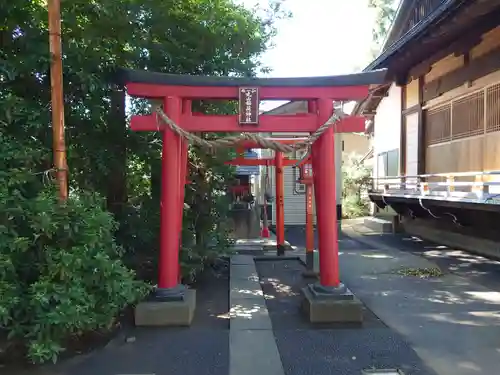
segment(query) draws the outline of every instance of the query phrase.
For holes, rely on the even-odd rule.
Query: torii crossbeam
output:
[[[252,78],[212,77],[165,74],[145,71],[121,70],[120,79],[131,96],[158,100],[163,102],[163,108],[167,116],[181,128],[189,132],[252,132],[256,133],[283,132],[314,132],[329,120],[333,113],[335,101],[361,100],[366,98],[373,86],[385,83],[386,70],[381,70],[340,76],[300,78]],[[156,114],[131,117],[131,129],[135,131],[161,131],[163,135],[161,212],[161,232],[158,287],[154,295],[163,302],[164,312],[160,320],[157,315],[158,307],[140,303],[136,310],[136,323],[140,325],[153,321],[157,324],[169,325],[190,324],[194,307],[194,292],[178,284],[179,249],[187,158],[187,143],[170,127],[160,122]],[[336,225],[336,196],[334,150],[334,127],[330,127],[312,144],[312,162],[316,204],[317,226],[319,238],[320,281],[303,290],[310,319],[316,321],[336,319],[359,319],[361,308],[354,314],[325,313],[324,307],[339,308],[338,300],[355,300],[339,279],[338,244]],[[217,99],[238,100],[240,104],[239,114],[234,116],[208,115],[193,114],[191,104],[194,99]],[[304,100],[308,102],[308,113],[292,115],[259,115],[259,100]],[[335,124],[336,131],[364,131],[364,117],[347,117]],[[179,311],[180,316],[172,317],[171,310]],[[180,310],[179,304],[186,307]]]

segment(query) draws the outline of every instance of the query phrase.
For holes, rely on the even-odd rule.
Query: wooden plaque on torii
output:
[[[259,121],[259,93],[258,88],[254,87],[243,87],[239,89],[239,125],[258,125]]]

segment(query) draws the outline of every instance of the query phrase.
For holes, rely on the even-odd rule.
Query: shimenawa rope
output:
[[[290,145],[284,144],[261,136],[255,133],[245,133],[235,136],[230,136],[213,140],[206,140],[186,131],[180,127],[164,113],[162,109],[158,106],[155,110],[157,117],[158,129],[159,127],[159,120],[162,120],[172,131],[188,141],[189,143],[212,149],[220,147],[229,147],[246,140],[254,142],[263,148],[271,149],[279,152],[288,153],[306,148],[313,144],[325,131],[342,119],[343,114],[334,113],[328,120],[306,139]]]

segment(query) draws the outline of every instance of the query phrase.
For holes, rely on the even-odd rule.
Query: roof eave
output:
[[[428,27],[437,22],[438,22],[448,15],[452,11],[458,9],[461,5],[465,4],[467,0],[447,0],[442,4],[433,12],[416,26],[399,39],[393,43],[380,55],[365,68],[364,71],[369,71],[387,67],[387,61],[410,42],[417,39],[419,37],[426,31]]]
[[[382,52],[386,50],[394,41],[401,33],[406,23],[407,14],[414,2],[414,0],[402,0],[399,4],[394,18],[392,22],[387,35],[383,43],[381,50]]]
[[[382,97],[386,96],[391,86],[392,86],[392,82],[390,82],[383,85],[381,85],[378,89],[371,92],[368,97],[363,100],[358,102],[354,107],[351,113],[353,115],[363,115],[363,111],[364,111],[369,103],[373,100],[375,96],[380,97]],[[381,98],[380,101],[382,100]]]

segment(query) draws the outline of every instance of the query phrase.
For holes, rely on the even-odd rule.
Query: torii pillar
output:
[[[320,283],[310,284],[302,290],[304,296],[303,307],[312,323],[338,322],[363,323],[363,311],[362,304],[346,286],[340,281],[339,270],[338,232],[337,225],[337,195],[334,129],[330,126],[311,147],[312,155],[313,177],[316,205],[317,225],[319,244],[319,261]],[[324,124],[330,117],[334,111],[332,100],[322,99],[317,99],[316,104],[318,126]],[[334,251],[325,251],[325,249],[334,249]]]
[[[282,257],[285,253],[285,240],[284,217],[284,157],[283,152],[275,151],[275,189],[276,225],[276,229],[277,255]]]
[[[300,177],[299,182],[305,185],[305,217],[306,215],[305,225],[306,247],[305,246],[306,256],[306,268],[303,272],[303,276],[307,278],[311,277],[316,278],[318,275],[314,268],[314,236],[313,213],[313,186],[312,167],[310,163],[305,163],[300,166]]]

